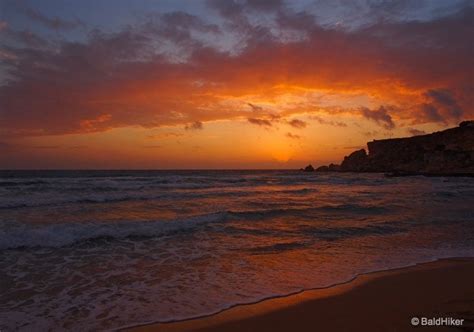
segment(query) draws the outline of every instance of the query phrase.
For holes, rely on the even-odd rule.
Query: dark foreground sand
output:
[[[293,331],[420,331],[474,331],[474,258],[458,258],[422,264],[411,267],[362,275],[349,282],[324,289],[316,289],[285,297],[268,300],[255,304],[238,306],[215,315],[176,323],[152,324],[131,329],[135,331]],[[458,327],[412,327],[410,321],[412,317],[443,317],[464,318],[463,326]]]

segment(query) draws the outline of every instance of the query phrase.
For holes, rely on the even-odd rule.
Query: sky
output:
[[[474,1],[398,0],[291,0],[93,0],[0,0],[0,169],[210,169],[221,168],[240,169],[299,168],[311,163],[316,166],[332,162],[339,163],[345,155],[364,147],[371,140],[424,134],[455,126],[461,121],[473,118]]]

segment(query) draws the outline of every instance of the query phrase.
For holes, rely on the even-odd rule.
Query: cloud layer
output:
[[[449,123],[473,116],[472,67],[474,10],[467,4],[446,15],[424,21],[402,21],[381,20],[351,29],[325,25],[308,13],[295,11],[280,1],[248,0],[245,5],[235,1],[208,1],[208,11],[216,17],[211,23],[196,15],[184,12],[149,15],[147,19],[116,32],[90,29],[84,41],[51,40],[27,30],[14,30],[8,23],[0,24],[0,59],[4,77],[0,90],[0,128],[5,136],[15,136],[96,132],[118,127],[137,126],[148,128],[164,126],[184,126],[188,129],[203,129],[203,122],[229,119],[245,120],[254,125],[270,128],[274,122],[282,121],[296,129],[304,129],[308,123],[293,117],[303,113],[313,113],[319,123],[343,127],[346,123],[327,120],[324,114],[343,114],[371,121],[390,131],[400,123],[410,125],[434,122]],[[58,18],[51,18],[38,11],[26,9],[25,15],[50,29],[70,30],[84,23]],[[313,95],[331,93],[341,100],[349,98],[350,102],[327,106]],[[369,102],[359,103],[354,96],[364,95]]]

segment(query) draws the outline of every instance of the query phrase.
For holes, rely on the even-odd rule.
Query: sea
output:
[[[234,306],[345,282],[363,273],[402,267],[443,258],[474,256],[474,178],[456,177],[386,177],[382,174],[330,173],[308,173],[292,170],[113,171],[0,171],[0,331],[65,330],[85,331],[114,330],[149,323],[176,321],[213,314]]]

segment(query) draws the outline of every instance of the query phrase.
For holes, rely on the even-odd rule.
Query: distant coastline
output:
[[[410,137],[379,140],[374,140],[367,143],[368,153],[363,149],[358,150],[345,157],[340,165],[334,164],[320,166],[315,168],[311,165],[306,166],[302,171],[311,172],[379,172],[384,173],[388,176],[407,176],[414,175],[437,176],[474,176],[474,121],[462,121],[459,126],[442,131],[429,134]]]

